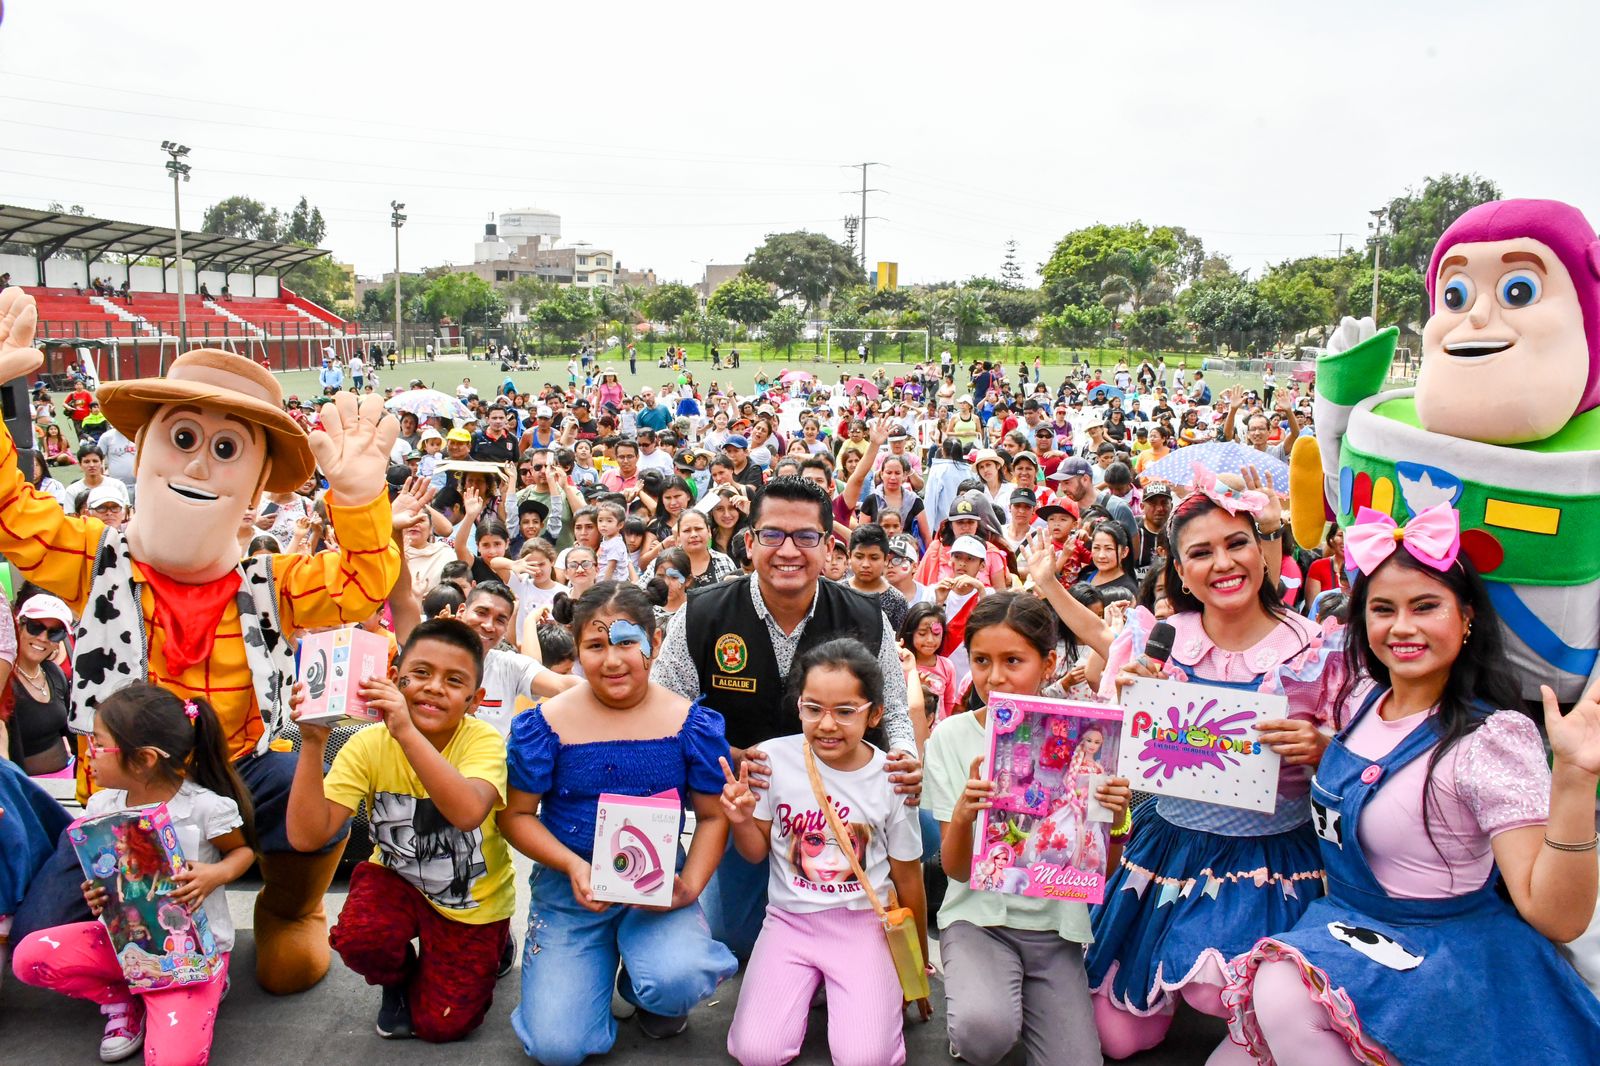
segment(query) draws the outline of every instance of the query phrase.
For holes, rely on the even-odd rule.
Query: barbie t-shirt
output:
[[[758,795],[755,818],[771,821],[768,900],[773,906],[799,914],[843,906],[852,909],[871,909],[870,902],[815,799],[804,762],[801,735],[792,735],[759,744],[771,761],[771,785]],[[837,772],[818,757],[816,765],[828,795],[850,835],[857,859],[886,905],[890,878],[890,859],[921,860],[922,842],[916,810],[902,802],[885,772],[886,754],[874,747],[871,759],[860,770]]]

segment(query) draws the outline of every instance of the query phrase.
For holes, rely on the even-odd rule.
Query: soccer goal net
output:
[[[842,362],[846,364],[863,361],[870,362],[886,357],[888,361],[904,362],[929,359],[931,348],[931,335],[928,329],[904,329],[894,330],[829,327],[824,328],[826,359],[831,364],[835,338],[839,341]],[[861,348],[866,347],[866,359],[862,361]]]

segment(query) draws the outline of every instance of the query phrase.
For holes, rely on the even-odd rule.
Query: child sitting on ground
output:
[[[515,895],[511,856],[494,817],[506,800],[505,742],[491,725],[471,716],[482,696],[483,653],[480,638],[459,620],[430,618],[413,629],[388,677],[365,678],[359,687],[369,706],[382,712],[384,724],[361,730],[340,749],[324,781],[323,769],[328,727],[301,723],[302,746],[288,808],[287,833],[295,848],[311,852],[328,844],[364,799],[374,842],[373,855],[352,872],[348,898],[329,940],[349,968],[383,989],[376,1031],[384,1039],[418,1038],[435,1043],[462,1039],[480,1025],[488,1009],[508,939]],[[296,712],[306,695],[300,684],[291,700]]]
[[[167,1066],[203,1066],[209,1059],[217,1010],[226,987],[234,930],[223,888],[243,875],[254,861],[253,814],[248,793],[228,758],[226,736],[212,708],[203,700],[187,700],[142,681],[119,690],[99,705],[87,749],[94,780],[103,787],[88,800],[84,815],[91,817],[165,804],[189,864],[172,879],[178,887],[172,898],[192,912],[203,908],[223,963],[210,981],[137,992],[130,988],[105,928],[99,920],[55,926],[27,936],[17,946],[12,969],[23,982],[96,1002],[107,1019],[99,1053],[102,1062],[121,1062],[144,1046],[146,1063]],[[98,916],[109,902],[105,889],[87,880],[82,885],[90,910]]]

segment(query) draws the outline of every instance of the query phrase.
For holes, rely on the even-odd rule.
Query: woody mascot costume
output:
[[[13,438],[0,427],[0,550],[31,582],[63,598],[78,616],[71,688],[71,728],[89,734],[98,702],[134,680],[149,680],[185,698],[204,697],[213,705],[230,739],[231,755],[254,800],[263,881],[253,916],[258,982],[272,994],[303,992],[327,973],[330,957],[323,900],[345,845],[342,837],[322,853],[298,853],[288,843],[284,820],[296,757],[273,743],[286,723],[296,630],[364,621],[380,607],[398,576],[402,558],[393,542],[385,472],[399,426],[378,398],[339,393],[310,435],[285,413],[279,384],[266,369],[228,352],[199,348],[176,357],[163,377],[104,384],[97,393],[106,420],[137,443],[136,511],[122,534],[91,517],[68,517],[54,499],[35,490],[18,471]],[[327,501],[339,548],[314,554],[259,556],[241,562],[236,531],[263,491],[286,492],[299,488],[319,467],[329,486]],[[32,885],[17,918],[18,926],[52,924],[77,917],[79,872],[69,846],[63,845]],[[36,315],[32,297],[12,288],[0,294],[0,382],[34,373],[43,360],[33,345]]]

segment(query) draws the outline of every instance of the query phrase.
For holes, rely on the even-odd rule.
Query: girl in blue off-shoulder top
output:
[[[528,1054],[545,1066],[571,1066],[612,1049],[618,1030],[610,1009],[612,983],[637,1008],[640,1026],[651,1037],[673,1036],[685,1028],[689,1011],[736,971],[735,957],[712,938],[697,899],[724,851],[728,827],[718,799],[724,782],[718,759],[729,754],[721,715],[649,681],[652,658],[662,640],[650,601],[637,586],[603,581],[572,603],[558,598],[557,615],[568,611],[586,681],[516,717],[508,741],[508,802],[499,819],[509,843],[535,860],[520,999],[512,1023]],[[590,872],[600,794],[650,797],[673,789],[695,809],[696,829],[686,856],[660,855],[666,874],[677,864],[668,908],[601,903],[592,897]],[[619,956],[624,976],[617,982]]]

